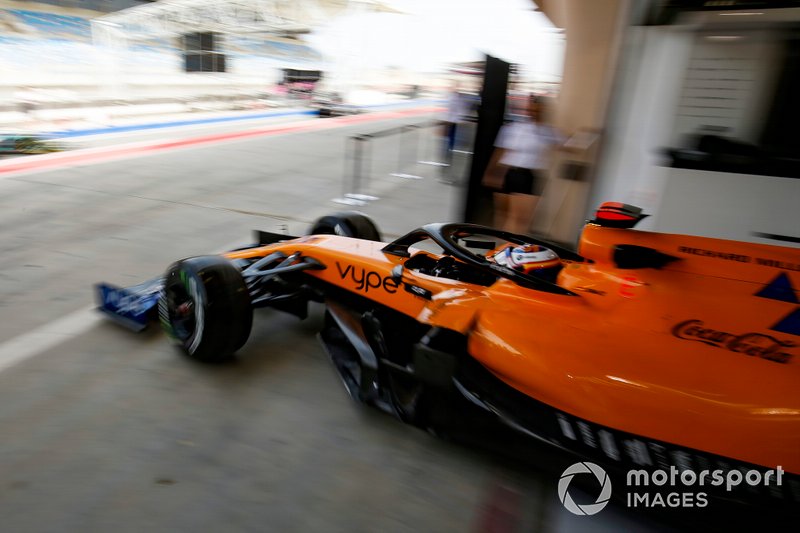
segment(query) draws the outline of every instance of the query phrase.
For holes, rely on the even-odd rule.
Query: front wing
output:
[[[137,332],[144,330],[150,321],[157,317],[157,305],[163,286],[163,278],[159,277],[133,286],[124,288],[105,283],[95,284],[95,292],[99,311],[115,322],[127,328]]]

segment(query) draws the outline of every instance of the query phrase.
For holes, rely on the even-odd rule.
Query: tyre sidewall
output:
[[[167,332],[190,357],[203,361],[217,362],[226,360],[247,341],[252,325],[252,309],[247,288],[239,270],[226,259],[218,256],[192,258],[178,262],[171,266],[165,277],[164,295],[159,302],[159,313],[162,325]],[[172,322],[172,313],[165,294],[179,286],[194,301],[195,328],[188,336],[180,337]]]

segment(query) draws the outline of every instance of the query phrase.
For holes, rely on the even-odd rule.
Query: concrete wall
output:
[[[563,0],[559,1],[537,0],[537,4],[554,24],[564,29],[566,41],[563,78],[553,116],[553,123],[569,136],[582,131],[600,132],[604,129],[610,93],[615,76],[621,34],[627,22],[630,5],[627,0]],[[589,181],[571,181],[562,179],[563,164],[568,160],[577,160],[588,165],[590,179],[597,146],[593,146],[589,152],[555,157],[547,186],[534,219],[534,232],[562,242],[572,242],[584,220]]]

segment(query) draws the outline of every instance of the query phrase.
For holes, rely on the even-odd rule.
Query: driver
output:
[[[554,282],[561,265],[561,261],[557,254],[549,248],[535,244],[518,245],[512,244],[505,244],[488,253],[486,257],[497,264],[518,271],[527,275],[534,275]]]

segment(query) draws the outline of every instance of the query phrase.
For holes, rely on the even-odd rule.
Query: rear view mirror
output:
[[[404,272],[404,266],[401,264],[397,264],[391,271],[391,279],[397,283],[401,283]]]

